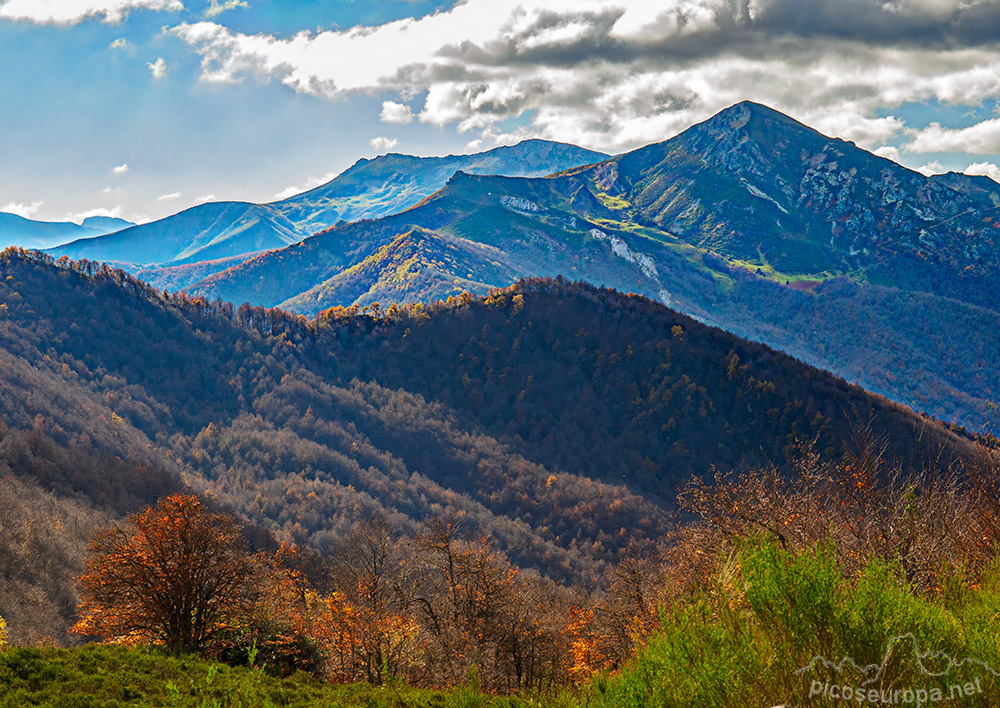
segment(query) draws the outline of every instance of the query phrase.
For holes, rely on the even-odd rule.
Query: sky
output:
[[[324,183],[363,157],[395,152],[427,156],[475,152],[537,136],[616,154],[665,140],[744,98],[766,104],[820,130],[927,173],[955,170],[1000,177],[1000,0],[148,0],[0,0],[0,210],[46,221],[79,221],[90,215],[109,215],[145,223],[208,200],[273,201]]]

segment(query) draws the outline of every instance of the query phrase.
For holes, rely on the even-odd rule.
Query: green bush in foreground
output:
[[[497,708],[539,704],[517,698],[484,696],[470,686],[461,686],[446,692],[414,689],[401,685],[374,687],[368,684],[331,685],[302,674],[282,679],[248,668],[236,668],[191,656],[173,657],[157,649],[131,649],[108,645],[90,645],[82,649],[14,648],[0,653],[0,708],[23,708],[27,706],[49,706],[61,708],[108,708],[124,706],[223,708],[309,707],[324,708],[399,708],[406,706],[433,708]],[[549,705],[560,705],[555,699]]]
[[[996,621],[1000,613],[1000,572],[995,564],[974,590],[943,588],[937,598],[924,597],[899,578],[895,569],[877,562],[870,563],[859,576],[845,581],[832,548],[816,548],[797,553],[785,551],[768,542],[752,542],[719,571],[713,590],[662,612],[663,631],[640,650],[634,662],[616,677],[596,679],[595,692],[598,704],[618,707],[689,706],[729,708],[783,705],[804,706],[982,706],[1000,703],[1000,650]],[[957,578],[955,588],[968,587]]]

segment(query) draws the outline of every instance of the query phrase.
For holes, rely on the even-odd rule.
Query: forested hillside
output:
[[[51,538],[68,549],[53,564],[76,568],[87,531],[105,515],[120,516],[176,489],[191,489],[287,540],[328,552],[360,520],[377,514],[407,534],[431,518],[453,519],[469,537],[488,536],[518,564],[564,581],[592,586],[629,544],[650,544],[666,533],[676,482],[748,461],[784,463],[806,442],[824,455],[839,455],[849,443],[852,420],[870,421],[898,457],[948,458],[964,451],[964,440],[926,419],[780,354],[702,325],[646,299],[561,281],[530,281],[478,301],[468,296],[440,305],[331,310],[312,320],[282,312],[163,294],[109,267],[8,250],[0,258],[0,418],[11,430],[2,452],[17,485],[29,485],[37,507],[55,505],[45,518],[80,518],[73,526],[36,524],[25,538],[36,544]],[[19,612],[29,626],[36,618],[22,608],[35,587],[63,587],[62,619],[72,610],[69,569],[50,581],[11,561],[12,583],[0,598],[0,617]],[[56,618],[37,630],[52,633]]]
[[[830,459],[842,454],[854,426],[872,420],[873,432],[890,440],[894,455],[911,463],[955,442],[938,426],[893,403],[775,351],[702,324],[650,300],[559,279],[535,279],[480,300],[434,308],[416,318],[394,308],[381,314],[364,332],[348,310],[334,308],[318,319],[336,335],[328,357],[331,372],[413,391],[440,402],[529,457],[549,466],[620,484],[670,507],[674,500],[674,483],[705,474],[712,465],[724,469],[770,462],[781,465],[797,456],[805,442]]]

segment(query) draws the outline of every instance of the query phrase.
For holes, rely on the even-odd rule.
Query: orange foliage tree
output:
[[[129,516],[127,523],[100,531],[92,541],[88,573],[79,580],[81,620],[72,628],[75,633],[101,636],[108,640],[126,643],[161,643],[175,652],[201,652],[209,648],[213,639],[248,615],[256,601],[251,581],[254,565],[234,520],[224,514],[208,513],[195,496],[175,495],[162,499],[156,506]]]

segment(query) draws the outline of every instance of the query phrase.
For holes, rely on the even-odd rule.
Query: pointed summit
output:
[[[764,117],[774,118],[793,122],[802,125],[787,115],[769,106],[749,100],[743,100],[717,113],[716,116],[719,117],[731,112],[741,111]]]
[[[725,121],[728,120],[746,120],[752,115],[764,117],[781,117],[790,120],[789,117],[772,108],[765,105],[748,100],[743,100],[720,111],[706,122],[717,120]]]
[[[779,111],[761,104],[746,100],[726,108],[704,122],[693,126],[678,137],[698,138],[705,135],[716,140],[739,134],[739,141],[743,141],[745,137],[757,143],[774,144],[805,141],[812,144],[832,140],[812,128]]]

